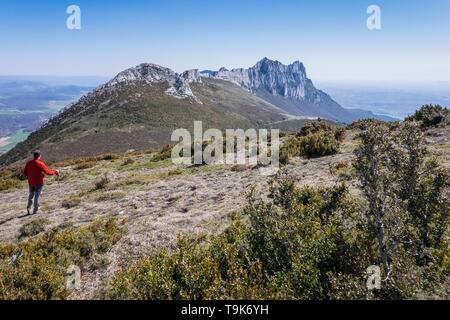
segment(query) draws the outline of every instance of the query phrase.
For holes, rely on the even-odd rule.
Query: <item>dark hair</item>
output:
[[[33,155],[34,159],[36,159],[40,157],[41,156],[41,152],[38,150],[34,151],[33,150]]]

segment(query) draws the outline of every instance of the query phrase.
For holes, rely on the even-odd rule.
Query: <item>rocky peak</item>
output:
[[[201,75],[198,69],[191,69],[193,70],[188,70],[184,72],[183,72],[181,76],[189,83],[191,83],[196,82],[201,83]]]
[[[305,67],[300,61],[296,61],[289,65],[285,65],[278,61],[271,60],[267,58],[263,58],[252,67],[248,69],[234,69],[230,71],[222,67],[218,72],[205,72],[201,74],[204,76],[230,81],[252,92],[259,90],[264,90],[270,92],[271,94],[301,100],[315,101],[319,92],[313,85],[310,79],[307,78]]]
[[[169,86],[165,93],[170,96],[180,99],[190,98],[199,103],[201,102],[195,96],[192,91],[189,84],[193,82],[200,82],[201,79],[197,70],[189,70],[180,75],[181,74],[176,73],[170,69],[154,64],[145,63],[121,72],[113,79],[100,88],[102,89],[109,88],[124,83],[126,84],[141,81],[151,84],[156,83],[167,83]]]

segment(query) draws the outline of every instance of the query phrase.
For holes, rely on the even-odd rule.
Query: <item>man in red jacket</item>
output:
[[[44,175],[59,175],[59,170],[50,170],[41,159],[41,153],[38,151],[33,151],[33,158],[35,158],[27,163],[24,170],[24,175],[27,177],[29,186],[29,196],[28,200],[27,211],[30,216],[33,203],[34,198],[34,207],[33,214],[37,214],[39,209],[39,200],[44,184]]]

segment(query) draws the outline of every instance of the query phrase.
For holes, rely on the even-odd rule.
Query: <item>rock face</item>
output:
[[[176,73],[170,69],[154,64],[149,64],[145,63],[126,70],[120,73],[113,79],[100,88],[101,89],[114,87],[119,84],[125,83],[126,84],[137,81],[142,81],[150,84],[153,83],[168,83],[169,87],[166,91],[166,94],[178,99],[185,99],[189,98],[194,100],[196,102],[200,103],[199,99],[194,95],[189,84],[193,82],[197,82],[201,79],[197,70],[190,70],[185,72],[181,75]]]
[[[285,65],[278,61],[273,61],[265,57],[254,66],[248,69],[234,69],[230,71],[224,68],[216,72],[207,71],[201,73],[205,76],[230,81],[252,92],[259,90],[265,90],[275,96],[279,96],[313,102],[319,102],[320,98],[321,92],[315,88],[311,80],[307,78],[305,67],[299,60],[289,65]]]
[[[328,95],[324,92],[316,88],[312,82],[307,76],[304,65],[300,61],[296,61],[289,65],[285,65],[281,62],[264,58],[253,66],[247,69],[242,68],[230,70],[222,68],[218,71],[211,71],[209,70],[201,72],[202,76],[212,78],[233,82],[248,91],[257,95],[272,104],[291,114],[300,116],[323,117],[332,120],[342,122],[351,122],[358,118],[349,110],[343,108]]]

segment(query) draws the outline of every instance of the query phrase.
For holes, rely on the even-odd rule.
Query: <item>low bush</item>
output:
[[[174,176],[183,174],[184,172],[184,170],[180,168],[174,168],[176,169],[172,169],[168,171],[168,175],[170,176]]]
[[[361,119],[363,120],[359,120],[352,122],[349,126],[348,124],[347,129],[352,130],[365,130],[369,127],[373,125],[380,125],[382,124],[387,125],[389,124],[381,120],[375,119]]]
[[[18,167],[13,167],[15,168],[10,168],[0,171],[0,191],[4,191],[18,188],[22,185],[22,181],[26,180],[26,178],[23,174],[23,170],[22,169]]]
[[[171,145],[166,145],[166,146],[153,156],[151,160],[153,162],[158,162],[163,160],[170,159],[172,154],[172,150],[173,146]]]
[[[87,162],[82,162],[74,166],[73,170],[82,170],[89,169],[94,167],[99,163],[96,161],[85,161]]]
[[[345,127],[335,126],[329,124],[325,121],[324,121],[320,119],[316,121],[307,122],[302,128],[298,134],[298,136],[308,136],[308,135],[317,133],[322,132],[327,132],[333,135],[336,140],[340,142],[342,142],[345,138]]]
[[[122,166],[125,166],[130,165],[135,163],[135,160],[131,158],[128,158],[124,160],[122,164]]]
[[[116,154],[103,154],[105,155],[101,155],[96,157],[98,161],[111,161],[116,160],[120,158],[120,156]]]
[[[307,135],[299,138],[300,152],[300,156],[314,157],[318,157],[330,155],[337,153],[339,150],[340,144],[339,142],[332,133],[328,132],[320,131],[322,132],[312,133]]]
[[[303,156],[310,157],[318,157],[330,155],[337,153],[339,151],[340,143],[335,137],[333,133],[328,131],[317,131],[319,132],[309,133],[305,136],[292,136],[288,138],[280,148],[280,163],[285,164],[293,157]]]
[[[62,202],[61,206],[66,209],[70,209],[78,206],[82,203],[82,199],[78,197],[69,197],[65,199]]]
[[[21,181],[17,179],[11,178],[2,178],[2,179],[0,182],[0,191],[5,191],[19,188],[21,185]]]
[[[450,110],[439,105],[425,105],[415,112],[415,114],[405,119],[407,121],[416,121],[421,123],[422,127],[426,128],[444,126],[450,124]]]
[[[19,237],[18,235],[19,240],[21,240],[25,238],[35,236],[45,231],[45,226],[50,222],[46,219],[42,218],[38,218],[36,219],[35,219],[30,222],[23,224],[19,230]]]
[[[100,180],[96,182],[94,187],[93,191],[100,190],[104,189],[110,184],[111,180],[108,174],[105,173]]]
[[[100,202],[105,201],[109,201],[123,198],[127,195],[123,192],[119,191],[113,191],[111,192],[107,192],[102,194],[96,198],[96,201]]]
[[[0,246],[0,300],[15,300],[22,299],[26,300],[61,299],[67,298],[70,293],[66,286],[66,270],[71,265],[77,265],[83,270],[90,267],[94,255],[106,253],[122,236],[123,230],[114,219],[110,219],[95,222],[85,227],[60,230],[51,230],[42,235],[15,245],[8,244]]]

